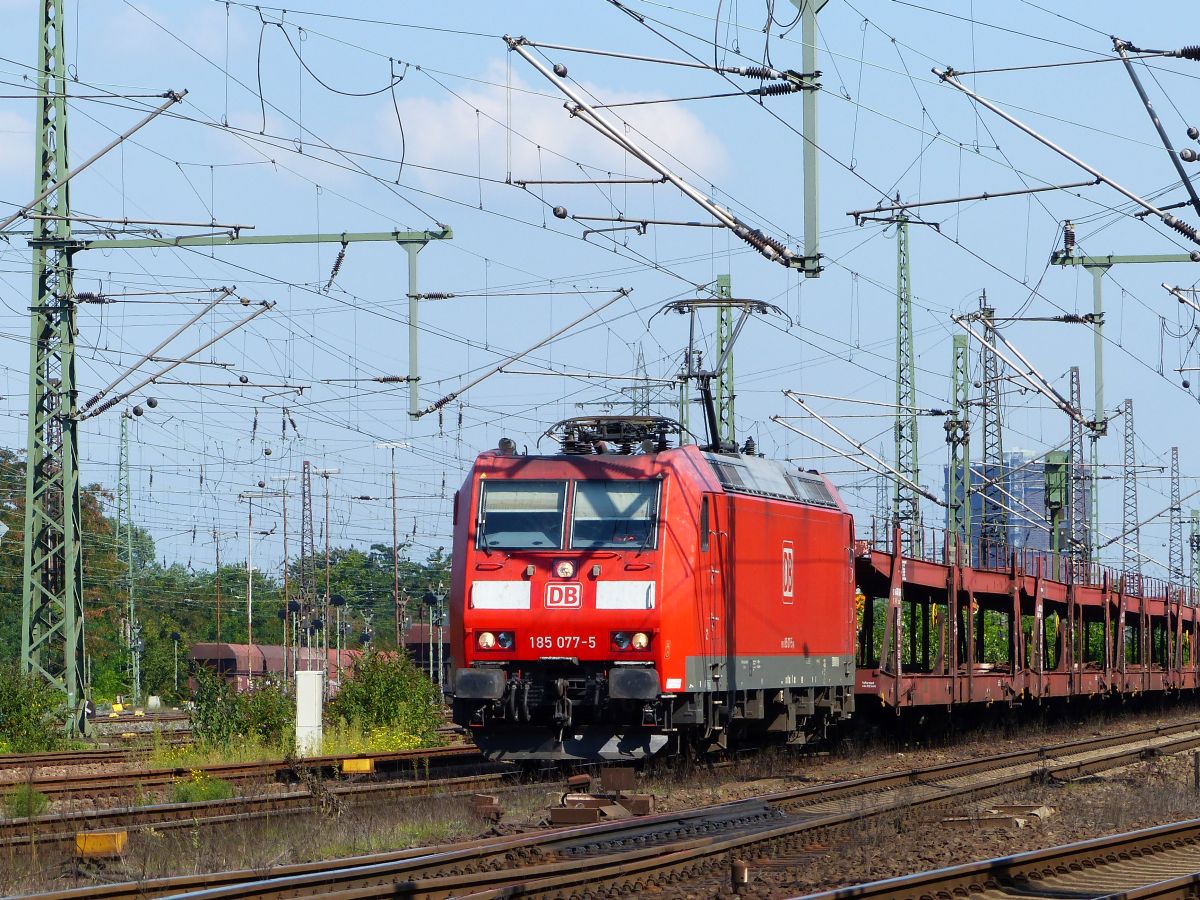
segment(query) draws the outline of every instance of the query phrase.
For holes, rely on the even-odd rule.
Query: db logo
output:
[[[794,546],[792,541],[784,541],[782,547],[782,593],[785,603],[790,603],[794,595]]]
[[[582,608],[582,587],[580,583],[551,583],[546,585],[545,602],[545,609],[555,609]]]

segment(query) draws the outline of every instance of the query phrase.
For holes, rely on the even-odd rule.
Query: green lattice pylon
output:
[[[126,632],[129,669],[129,683],[134,705],[141,702],[140,644],[141,632],[136,614],[133,542],[132,496],[129,466],[129,422],[132,414],[125,412],[121,419],[117,495],[117,557],[126,580],[127,598],[127,628]]]
[[[948,530],[955,540],[957,559],[961,564],[970,565],[972,560],[970,446],[970,428],[969,407],[970,399],[968,335],[955,335],[953,339],[952,362],[953,416],[945,422],[949,451],[948,490]]]
[[[87,729],[80,512],[79,457],[77,439],[75,365],[75,302],[72,284],[72,250],[37,244],[38,239],[71,239],[69,185],[64,184],[49,193],[33,210],[44,218],[33,218],[32,293],[21,638],[22,669],[54,686],[63,694],[68,734],[79,734]],[[35,197],[52,187],[68,172],[66,78],[63,0],[40,0]]]
[[[896,407],[895,436],[895,467],[904,480],[897,479],[892,514],[900,524],[905,552],[912,556],[921,556],[923,541],[920,495],[914,486],[920,484],[918,441],[918,421],[916,403],[916,365],[913,324],[908,219],[902,215],[896,219],[897,265]]]
[[[721,371],[716,374],[715,399],[718,427],[718,440],[722,446],[736,445],[734,374],[733,354],[730,352]],[[720,360],[733,339],[733,308],[727,304],[718,308],[717,336],[715,359]],[[717,295],[719,299],[728,300],[732,298],[731,279],[728,274],[717,276]]]

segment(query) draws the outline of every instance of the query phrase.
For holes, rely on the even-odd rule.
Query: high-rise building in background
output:
[[[1050,552],[1052,548],[1050,528],[1052,514],[1047,505],[1048,497],[1057,504],[1058,546],[1064,557],[1070,554],[1069,499],[1066,492],[1070,479],[1074,476],[1079,489],[1084,491],[1084,509],[1090,513],[1092,498],[1087,472],[1071,473],[1065,454],[1035,454],[1021,449],[1004,453],[1001,471],[994,471],[978,462],[971,463],[970,536],[972,564],[1000,565],[1009,552],[1024,550]],[[981,548],[980,543],[984,504],[990,502],[993,497],[1001,506],[1004,524],[1005,548]],[[944,468],[944,491],[949,495],[949,466]],[[945,520],[948,528],[949,513]]]

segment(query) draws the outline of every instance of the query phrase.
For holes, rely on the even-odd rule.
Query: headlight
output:
[[[616,632],[612,634],[612,645],[614,649],[621,651],[628,649],[630,645],[630,635],[626,632]]]
[[[555,564],[554,570],[557,577],[565,579],[571,578],[575,573],[575,566],[570,560],[562,560]]]
[[[648,650],[650,639],[646,633],[638,632],[631,637],[630,644],[633,650],[641,651]]]
[[[478,633],[476,637],[476,645],[478,649],[485,651],[507,651],[512,650],[515,644],[515,632],[508,631],[494,632],[486,631]]]

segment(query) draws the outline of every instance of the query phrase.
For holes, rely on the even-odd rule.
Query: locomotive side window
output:
[[[709,519],[709,500],[708,496],[703,496],[700,515],[700,548],[703,553],[709,551],[710,524]]]
[[[659,487],[659,481],[578,481],[576,485],[573,508],[572,549],[602,548],[607,549],[653,549],[656,545],[656,533]]]
[[[529,481],[483,482],[477,533],[477,546],[498,549],[561,549],[566,489],[566,482]]]

